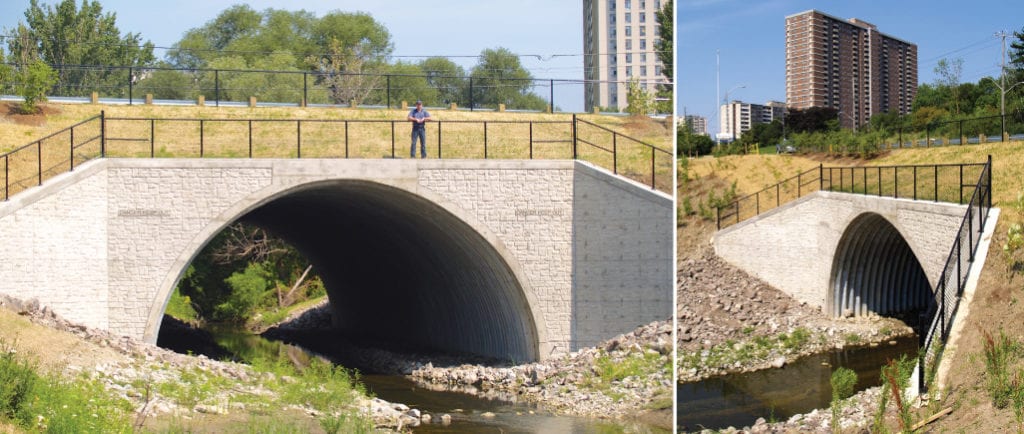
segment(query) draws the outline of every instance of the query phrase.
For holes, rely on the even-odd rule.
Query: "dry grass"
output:
[[[680,197],[690,194],[699,197],[714,189],[721,189],[735,181],[740,195],[750,194],[817,165],[836,166],[916,165],[984,162],[989,154],[993,159],[993,205],[1005,209],[998,223],[969,315],[957,319],[966,322],[957,350],[949,355],[953,374],[948,389],[943,391],[941,401],[918,411],[922,419],[933,406],[954,408],[954,412],[929,427],[935,432],[1001,432],[1014,430],[1016,426],[1012,409],[995,409],[984,391],[984,368],[977,356],[982,352],[980,334],[983,329],[991,332],[1001,329],[1014,336],[1024,336],[1024,323],[1019,320],[1024,298],[1020,277],[1013,278],[1009,273],[1001,251],[1009,225],[1014,218],[1006,212],[1008,204],[1024,191],[1024,142],[909,149],[891,151],[871,160],[829,159],[782,155],[740,156],[695,159],[688,162],[691,179]],[[703,220],[697,215],[681,218],[678,239],[681,259],[699,252],[713,234],[715,222]],[[964,181],[973,184],[977,179]]]
[[[44,140],[40,140],[103,112],[106,118],[106,154],[117,157],[297,158],[403,158],[409,151],[409,126],[405,123],[406,110],[279,107],[223,107],[67,104],[47,106],[49,115],[35,125],[17,124],[8,117],[0,118],[0,154],[37,141],[41,146],[31,146],[8,157],[9,167],[4,167],[9,190],[0,195],[13,194],[39,183],[41,167],[42,181],[70,169],[71,132],[65,131]],[[432,116],[437,122],[427,126],[428,156],[461,159],[572,159],[572,114],[478,112],[434,110]],[[671,191],[673,157],[671,153],[654,152],[647,146],[581,122],[577,135],[593,145],[580,143],[576,152],[580,158],[650,185],[653,153],[656,185],[663,191]],[[656,120],[605,116],[580,115],[581,119],[666,150],[672,150],[671,129]],[[99,136],[99,121],[93,121],[75,128],[75,165],[100,155],[100,141],[90,139]],[[617,150],[616,160],[607,150]]]

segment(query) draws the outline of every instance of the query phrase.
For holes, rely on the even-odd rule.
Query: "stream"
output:
[[[650,433],[667,433],[668,431],[640,425],[626,424],[579,417],[555,415],[528,404],[488,399],[461,392],[429,390],[400,375],[361,375],[360,380],[365,386],[369,394],[390,402],[403,404],[434,416],[434,421],[411,429],[416,433],[621,433],[629,432]],[[268,357],[286,357],[295,362],[304,363],[316,356],[303,348],[228,327],[218,326],[209,326],[204,329],[211,334],[216,344],[228,354],[248,361],[257,356]],[[450,425],[444,425],[438,422],[441,414],[450,414],[452,421]],[[323,354],[327,359],[334,359],[331,354]],[[484,417],[483,413],[492,413],[493,416]]]
[[[854,370],[858,377],[855,392],[880,385],[880,368],[890,359],[896,359],[903,355],[916,358],[919,343],[917,335],[894,339],[894,343],[884,342],[877,347],[863,346],[805,356],[779,369],[771,369],[709,378],[702,381],[677,385],[677,430],[681,432],[706,429],[752,426],[758,418],[783,421],[796,414],[806,413],[817,408],[827,408],[831,401],[830,377],[833,370],[842,367]]]

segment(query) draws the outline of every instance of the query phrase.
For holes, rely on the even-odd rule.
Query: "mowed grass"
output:
[[[51,112],[39,126],[22,125],[0,118],[0,154],[27,144],[31,145],[0,162],[6,181],[0,196],[12,195],[71,168],[71,144],[74,143],[75,166],[100,155],[100,123],[97,119],[75,127],[73,133],[66,128],[104,113],[107,157],[249,158],[409,158],[410,126],[405,120],[408,110],[280,107],[225,107],[65,104],[48,106]],[[434,109],[430,111],[435,121],[427,126],[427,158],[466,159],[572,159],[572,114],[475,112]],[[671,191],[673,162],[671,128],[656,120],[580,114],[579,118],[599,126],[579,123],[577,157],[648,185],[653,181],[661,191]],[[644,143],[669,151],[656,152]],[[601,127],[621,134],[616,136]]]

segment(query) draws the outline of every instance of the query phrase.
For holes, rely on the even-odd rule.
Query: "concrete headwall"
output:
[[[671,317],[672,211],[670,198],[586,164],[570,161],[250,160],[106,159],[90,162],[0,205],[0,230],[5,235],[0,253],[11,265],[0,268],[0,292],[23,298],[35,298],[71,320],[154,341],[169,294],[191,260],[222,228],[250,213],[306,191],[305,201],[322,194],[382,192],[388,197],[379,202],[363,200],[367,223],[379,208],[418,218],[392,220],[397,227],[407,220],[417,221],[398,236],[391,233],[392,245],[430,247],[431,243],[400,241],[423,230],[432,230],[451,251],[424,252],[444,257],[484,249],[465,257],[490,257],[469,267],[453,266],[439,272],[438,282],[464,282],[463,295],[472,295],[472,282],[505,282],[506,305],[491,307],[513,312],[515,327],[496,327],[472,339],[480,341],[504,328],[525,334],[537,344],[510,357],[541,358],[624,333],[645,322]],[[487,308],[463,319],[463,325],[486,321]],[[451,292],[449,300],[472,304],[471,299]],[[445,335],[437,340],[458,339],[457,335]],[[370,187],[352,187],[354,181]]]
[[[714,238],[714,247],[717,254],[729,262],[802,301],[814,306],[825,308],[828,304],[826,299],[832,273],[833,262],[840,240],[854,219],[866,213],[877,213],[891,223],[907,242],[920,263],[932,287],[936,284],[949,253],[967,206],[822,191],[807,196],[754,218],[720,231]]]

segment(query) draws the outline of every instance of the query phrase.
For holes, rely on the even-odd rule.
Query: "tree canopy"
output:
[[[127,33],[122,35],[116,24],[116,13],[104,13],[99,2],[82,0],[80,9],[73,0],[63,0],[55,6],[40,6],[39,0],[31,0],[29,7],[24,14],[26,19],[13,30],[14,37],[8,39],[9,56],[14,63],[28,64],[37,58],[48,64],[57,66],[57,87],[64,87],[63,94],[83,95],[96,89],[104,89],[104,94],[119,95],[128,91],[122,88],[127,71],[97,68],[84,69],[58,68],[63,65],[114,66],[148,66],[154,63],[153,44],[147,41],[143,43],[140,34]]]

